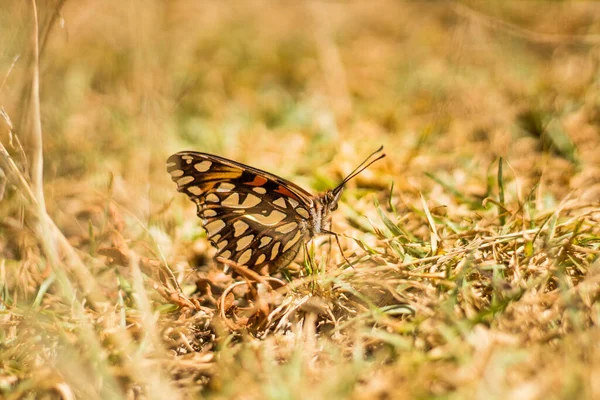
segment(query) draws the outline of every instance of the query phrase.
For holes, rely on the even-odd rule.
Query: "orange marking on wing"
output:
[[[286,188],[280,185],[275,191],[276,192],[288,197],[295,198],[297,198],[297,196],[291,192]]]
[[[250,182],[245,182],[246,185],[255,186],[263,186],[266,182],[267,184],[267,179],[263,177],[256,175],[254,178],[254,180]]]

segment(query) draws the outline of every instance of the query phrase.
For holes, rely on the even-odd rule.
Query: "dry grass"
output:
[[[600,398],[600,207],[600,107],[597,75],[600,7],[594,3],[450,2],[241,2],[233,9],[217,2],[67,2],[56,0],[39,4],[39,72],[32,47],[33,14],[30,2],[7,2],[0,11],[0,107],[0,397],[8,399],[233,398],[255,399],[416,398]],[[298,260],[279,276],[259,278],[253,285],[221,272],[190,202],[177,193],[165,170],[166,157],[177,150],[194,149],[216,153],[269,170],[315,191],[329,188],[381,143],[389,156],[352,181],[333,220],[351,267],[325,238],[314,242],[314,265]],[[39,76],[39,113],[37,107],[35,75]]]

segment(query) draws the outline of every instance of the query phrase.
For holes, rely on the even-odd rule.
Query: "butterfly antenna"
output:
[[[385,157],[387,155],[383,154],[379,155],[379,157],[371,160],[372,157],[383,150],[383,145],[372,153],[362,162],[349,174],[347,175],[337,187],[333,189],[333,192],[336,193],[341,190],[346,183],[353,178],[359,174],[368,167],[375,162]]]

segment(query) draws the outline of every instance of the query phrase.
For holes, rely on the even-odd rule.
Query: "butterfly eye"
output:
[[[337,210],[338,206],[337,202],[333,204],[332,203],[331,211],[333,211]]]

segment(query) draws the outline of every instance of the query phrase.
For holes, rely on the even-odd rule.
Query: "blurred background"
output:
[[[592,199],[598,196],[598,95],[598,5],[589,2],[483,2],[330,1],[298,2],[245,1],[233,3],[182,1],[129,2],[49,1],[39,3],[41,46],[41,96],[47,184],[56,191],[66,189],[74,179],[92,189],[107,182],[112,174],[125,199],[134,196],[138,210],[149,212],[152,203],[164,201],[172,195],[163,163],[169,154],[184,149],[211,152],[259,167],[322,190],[380,144],[385,144],[387,153],[385,182],[426,191],[433,181],[424,176],[426,171],[476,195],[484,195],[489,165],[502,155],[526,192],[537,182],[548,185],[558,197],[577,187]],[[4,1],[1,12],[3,45],[0,54],[2,104],[27,154],[27,124],[32,16],[29,2]],[[2,128],[1,139],[7,141],[7,127]]]

